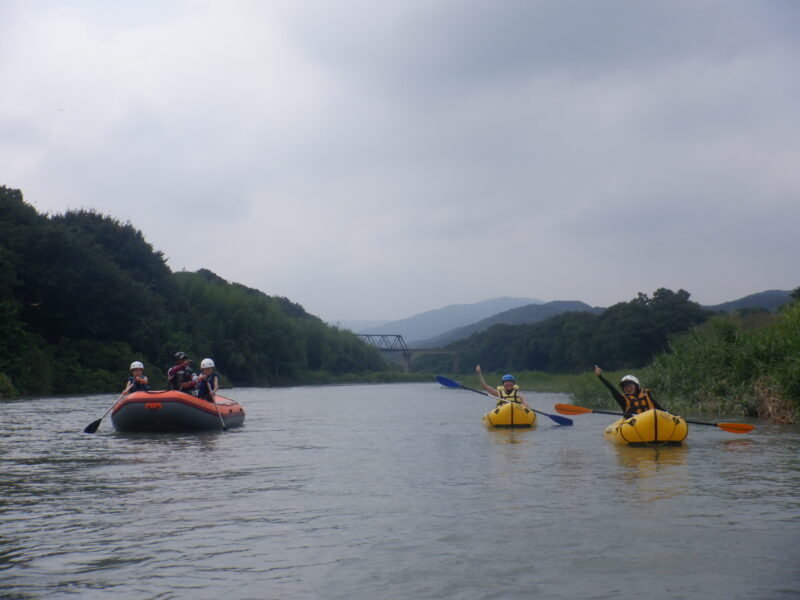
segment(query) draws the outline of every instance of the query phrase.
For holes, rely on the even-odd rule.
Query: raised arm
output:
[[[626,409],[627,403],[622,395],[615,387],[602,376],[602,370],[599,366],[595,365],[594,369],[595,373],[600,380],[608,389],[611,393],[615,400],[624,412]]]
[[[476,373],[478,374],[479,380],[483,388],[492,395],[496,397],[500,397],[499,393],[496,389],[489,386],[485,381],[483,377],[480,365],[478,364],[475,368]]]

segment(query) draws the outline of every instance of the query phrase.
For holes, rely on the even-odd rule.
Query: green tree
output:
[[[164,385],[164,374],[177,350],[216,358],[226,382],[242,386],[300,382],[317,371],[333,374],[357,373],[386,367],[376,350],[365,345],[353,334],[331,327],[286,298],[272,296],[225,280],[204,268],[195,273],[171,273],[163,258],[130,223],[124,223],[92,211],[72,211],[56,216],[40,215],[23,201],[21,192],[0,186],[0,336],[1,393],[41,394],[113,390],[121,386],[131,360],[143,360],[154,385]],[[68,369],[70,377],[59,376]]]
[[[660,352],[665,351],[672,336],[706,320],[710,313],[691,301],[689,293],[683,290],[676,292],[661,287],[651,297],[640,292],[634,300],[613,305],[598,315],[586,312],[563,313],[537,323],[518,325],[496,325],[484,331],[448,345],[448,349],[463,350],[462,369],[467,373],[477,361],[488,371],[515,369],[559,373],[576,373],[590,369],[595,363],[612,370],[625,367],[632,368],[645,366]],[[449,368],[446,357],[429,356],[414,361],[415,369],[445,371]]]

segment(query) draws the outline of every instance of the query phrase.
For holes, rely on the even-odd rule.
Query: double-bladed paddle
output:
[[[439,383],[445,387],[465,389],[482,395],[497,399],[497,397],[493,395],[476,389],[461,385],[460,383],[442,376],[437,376],[436,378]],[[534,412],[546,416],[562,426],[568,426],[573,424],[572,420],[561,416],[548,414],[533,408],[529,407]]]
[[[687,423],[697,425],[714,426],[731,433],[740,434],[748,433],[755,428],[753,425],[738,423],[716,423],[696,421],[684,419]],[[555,408],[559,413],[571,415],[577,415],[589,413],[607,414],[617,416],[624,416],[622,413],[616,412],[592,409],[575,405],[563,404],[556,404]]]

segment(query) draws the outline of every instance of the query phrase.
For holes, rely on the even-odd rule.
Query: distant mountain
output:
[[[457,340],[465,338],[474,333],[483,331],[496,324],[504,324],[515,325],[538,322],[559,314],[572,311],[583,311],[598,314],[604,311],[604,308],[594,307],[579,301],[553,301],[547,303],[526,305],[505,311],[494,315],[477,322],[450,330],[439,335],[425,340],[411,342],[409,346],[421,348],[430,348],[441,347]]]
[[[418,314],[414,316],[389,322],[379,326],[362,329],[358,333],[367,334],[397,334],[402,335],[407,344],[412,340],[428,339],[455,328],[467,325],[504,311],[526,305],[541,303],[540,299],[524,298],[499,297],[472,304],[464,304],[452,305]]]
[[[598,314],[603,312],[605,308],[593,307],[581,301],[556,301],[544,303],[537,299],[501,297],[476,303],[452,305],[418,314],[414,316],[394,321],[345,321],[334,323],[337,327],[365,334],[401,334],[409,347],[429,348],[440,347],[486,329],[497,323],[514,325],[537,322],[565,312],[574,311],[586,311]],[[746,308],[763,308],[773,312],[791,299],[791,291],[769,290],[717,305],[702,307],[715,312],[726,312]]]
[[[703,308],[717,312],[730,312],[741,309],[748,308],[763,308],[775,313],[779,307],[791,300],[791,291],[769,290],[763,292],[752,294],[736,300],[710,306],[703,306]]]
[[[348,321],[340,321],[329,323],[341,329],[346,329],[355,332],[365,330],[375,329],[382,326],[387,323],[387,320],[352,320]]]

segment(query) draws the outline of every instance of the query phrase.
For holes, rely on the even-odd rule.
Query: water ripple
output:
[[[660,598],[721,597],[731,598],[780,597],[797,593],[800,468],[796,462],[800,429],[765,425],[746,438],[707,428],[692,428],[687,444],[677,448],[616,448],[602,438],[606,420],[596,414],[576,418],[574,427],[555,427],[545,418],[534,431],[486,431],[479,419],[490,406],[468,395],[425,384],[231,390],[248,411],[246,427],[224,433],[196,435],[117,435],[105,420],[95,435],[81,434],[82,429],[109,407],[110,398],[44,399],[6,402],[6,423],[0,433],[0,597],[17,598],[282,598],[300,599],[623,598],[646,594]],[[530,394],[530,402],[549,413],[559,396]],[[647,579],[625,576],[637,571],[647,572]]]

